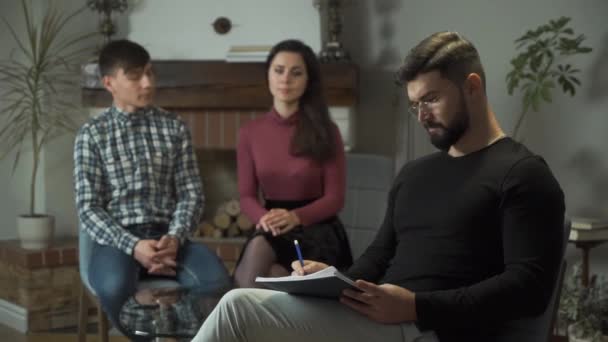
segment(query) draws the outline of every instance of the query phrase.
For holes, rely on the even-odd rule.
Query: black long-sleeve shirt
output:
[[[549,301],[559,268],[563,244],[564,197],[561,188],[542,158],[534,155],[522,145],[509,138],[505,138],[481,150],[456,158],[440,152],[421,158],[404,166],[391,189],[386,216],[376,238],[366,251],[347,272],[351,278],[398,285],[415,292],[418,324],[422,329],[431,329],[437,332],[441,341],[469,339],[478,340],[490,335],[508,320],[542,313]]]

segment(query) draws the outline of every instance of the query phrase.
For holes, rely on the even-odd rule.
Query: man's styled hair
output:
[[[117,70],[121,68],[123,69],[125,73],[136,69],[145,67],[150,62],[150,54],[140,45],[131,41],[123,39],[109,42],[101,49],[99,56],[99,68],[101,77],[112,75]]]
[[[480,76],[485,90],[485,75],[478,52],[472,43],[458,33],[445,31],[435,33],[424,39],[409,52],[405,59],[403,64],[396,75],[397,81],[400,85],[404,85],[413,80],[420,74],[438,70],[443,78],[445,78],[457,85],[461,85],[470,73],[476,73]]]

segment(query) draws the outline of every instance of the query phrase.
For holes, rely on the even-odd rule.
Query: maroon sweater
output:
[[[307,205],[294,210],[304,226],[316,223],[335,215],[343,208],[345,188],[345,160],[343,144],[338,128],[334,125],[337,149],[336,156],[322,164],[305,157],[296,157],[289,153],[290,142],[295,130],[298,112],[284,120],[274,109],[266,114],[248,123],[240,129],[237,151],[238,181],[241,209],[256,224],[267,211],[258,200],[258,189],[262,192],[264,198],[275,200],[304,200],[317,199]]]

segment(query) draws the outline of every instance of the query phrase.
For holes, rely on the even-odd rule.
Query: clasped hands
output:
[[[357,289],[345,289],[340,298],[340,302],[348,306],[352,309],[366,316],[370,319],[379,323],[388,324],[395,324],[416,321],[417,317],[415,301],[415,293],[405,288],[391,284],[383,284],[379,285],[359,279],[355,281]],[[300,261],[296,260],[291,263],[293,270],[292,275],[302,275],[314,273],[330,266],[320,262],[308,260],[304,260],[304,267],[301,266]]]
[[[299,218],[295,212],[284,209],[278,208],[269,210],[265,215],[261,217],[259,221],[256,225],[256,229],[262,230],[268,233],[272,233],[273,236],[277,236],[285,233],[291,230],[297,226],[301,224],[301,222]]]
[[[172,276],[176,275],[175,267],[177,266],[176,259],[179,246],[179,241],[175,236],[165,235],[158,240],[150,239],[143,239],[138,241],[134,249],[134,257],[143,267],[147,269],[149,274],[155,275]]]

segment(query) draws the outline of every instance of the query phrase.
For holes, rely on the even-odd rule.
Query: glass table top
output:
[[[197,333],[205,319],[215,307],[226,290],[209,293],[176,287],[163,287],[159,288],[148,288],[139,290],[125,302],[119,315],[119,321],[125,330],[136,336],[153,339],[171,337],[179,341],[190,341]]]

